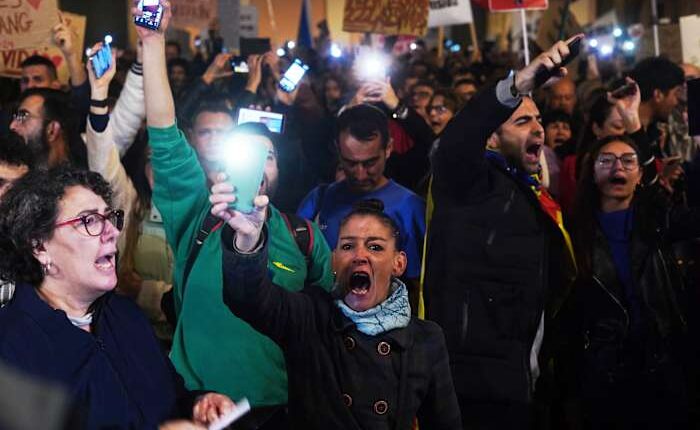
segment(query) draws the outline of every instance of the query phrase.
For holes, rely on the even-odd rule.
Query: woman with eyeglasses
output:
[[[0,311],[0,360],[30,375],[65,386],[72,395],[72,399],[87,428],[133,429],[155,428],[164,421],[192,415],[197,424],[207,424],[235,407],[228,397],[210,392],[194,402],[194,393],[186,392],[182,381],[161,349],[147,320],[130,300],[113,294],[116,283],[117,240],[124,221],[124,212],[111,207],[112,191],[98,173],[61,168],[53,171],[33,170],[18,180],[3,198],[0,209],[0,278],[15,281],[16,287],[14,299]]]
[[[684,211],[671,207],[658,183],[649,145],[636,135],[636,142],[626,136],[612,136],[599,140],[584,159],[579,182],[572,226],[572,237],[579,273],[578,280],[568,301],[558,316],[563,333],[557,368],[564,383],[562,397],[567,399],[568,411],[578,410],[582,414],[573,419],[590,429],[691,428],[691,399],[695,386],[694,368],[698,366],[690,338],[694,331],[688,320],[687,299],[678,268],[670,250],[671,243],[677,239],[700,236],[700,212]],[[641,129],[637,115],[623,116],[626,129]],[[626,104],[625,100],[609,100],[614,104]],[[618,111],[627,111],[623,105]]]

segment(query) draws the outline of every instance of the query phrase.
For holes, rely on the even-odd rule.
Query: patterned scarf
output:
[[[383,302],[372,308],[362,312],[355,311],[350,308],[340,299],[335,301],[336,306],[340,309],[342,313],[354,323],[360,332],[368,335],[373,336],[398,328],[404,328],[408,326],[411,316],[411,310],[409,301],[407,288],[403,282],[397,279],[393,279],[390,287],[392,291],[391,295]]]
[[[544,213],[548,215],[557,226],[561,232],[570,255],[574,268],[577,268],[570,236],[564,225],[562,212],[560,206],[542,185],[538,174],[530,174],[508,164],[505,158],[500,153],[487,149],[486,154],[487,159],[491,160],[498,164],[518,180],[528,186],[534,193]]]

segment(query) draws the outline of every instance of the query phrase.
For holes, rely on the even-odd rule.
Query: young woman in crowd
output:
[[[690,402],[696,383],[692,367],[698,367],[691,341],[685,292],[670,246],[676,240],[700,235],[700,212],[673,210],[661,193],[648,141],[637,139],[612,135],[597,141],[583,161],[574,212],[572,236],[579,272],[578,282],[568,303],[560,315],[564,344],[561,367],[564,371],[568,397],[577,401],[582,415],[573,419],[591,429],[690,428]],[[626,114],[637,111],[638,95],[627,100],[609,100],[621,118],[623,129],[641,129],[638,115]]]
[[[257,196],[255,211],[248,215],[228,210],[228,203],[234,201],[233,188],[221,174],[212,189],[212,213],[226,221],[228,225],[222,235],[224,283],[224,301],[234,313],[276,342],[284,351],[289,377],[289,411],[292,428],[317,429],[410,429],[416,418],[422,429],[461,429],[460,414],[450,372],[444,337],[440,328],[433,323],[411,317],[407,288],[399,279],[406,267],[406,256],[400,249],[398,229],[393,220],[383,213],[383,204],[376,200],[362,203],[343,220],[333,257],[336,285],[333,295],[314,287],[298,293],[289,292],[272,284],[267,273],[267,232],[262,232],[266,214],[267,196]]]
[[[454,93],[448,89],[439,88],[434,93],[428,105],[427,110],[430,121],[430,125],[436,137],[440,134],[447,124],[461,108],[461,104]]]
[[[15,281],[16,289],[13,301],[0,311],[0,359],[30,375],[61,384],[67,388],[84,419],[87,428],[154,428],[164,421],[191,415],[199,424],[208,424],[235,407],[228,397],[211,392],[195,400],[195,393],[187,392],[182,381],[163,352],[146,319],[132,302],[112,293],[117,283],[116,266],[117,241],[124,221],[124,213],[112,207],[112,191],[99,174],[65,168],[54,171],[33,170],[17,181],[3,199],[0,213],[0,278]]]

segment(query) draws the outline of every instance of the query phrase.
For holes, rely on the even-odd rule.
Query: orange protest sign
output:
[[[57,4],[56,0],[0,0],[0,50],[7,50],[29,48],[35,47],[49,42],[51,34],[51,28],[59,22]]]
[[[429,0],[346,0],[345,5],[343,24],[343,31],[350,32],[365,32],[389,35],[406,35],[423,36],[427,28],[429,9]]]
[[[37,54],[48,58],[56,65],[59,80],[64,84],[68,82],[69,76],[68,67],[60,49],[54,45],[43,42],[36,46],[27,48],[0,51],[0,76],[16,78],[21,77],[21,71],[20,64],[29,56]],[[62,12],[62,16],[64,21],[77,36],[75,40],[77,47],[77,52],[83,53],[86,23],[86,17],[66,12]]]

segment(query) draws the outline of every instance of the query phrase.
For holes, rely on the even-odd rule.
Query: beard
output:
[[[48,163],[50,148],[48,140],[46,136],[45,130],[43,130],[35,136],[30,136],[26,138],[26,143],[28,147],[32,153],[37,167],[48,167]]]

